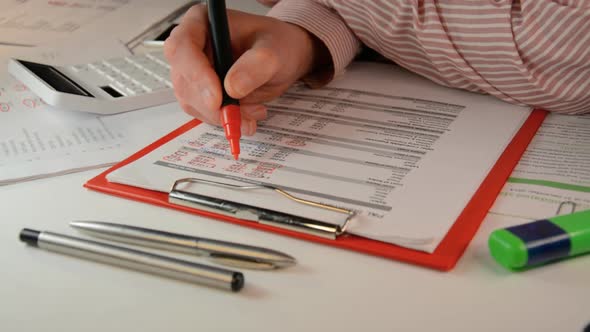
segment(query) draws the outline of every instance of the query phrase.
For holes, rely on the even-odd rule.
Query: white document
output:
[[[177,104],[173,104],[107,117],[63,111],[50,107],[7,74],[5,69],[0,71],[0,185],[104,166],[118,162],[141,147],[163,135],[189,119]],[[96,6],[110,2],[116,3],[116,8],[112,8],[108,21],[97,16],[75,31],[61,31],[67,38],[58,42],[53,41],[52,46],[30,47],[19,47],[12,45],[0,45],[0,67],[6,68],[8,56],[54,65],[65,65],[89,62],[131,54],[126,42],[143,33],[162,19],[170,16],[187,1],[113,1],[47,2],[30,0],[26,1],[1,1],[3,9],[26,10],[25,18],[44,17],[43,6],[57,6],[49,13],[64,14],[64,19],[80,20],[70,13],[78,10],[99,12],[107,9],[95,7],[84,7],[86,3]],[[38,32],[10,27],[12,33],[4,33],[0,22],[0,40],[7,35],[13,37],[22,35],[47,38],[57,37]],[[10,15],[11,11],[2,11],[0,17]],[[43,3],[38,7],[28,8],[36,3]],[[137,15],[138,6],[142,8],[141,14]],[[132,4],[129,9],[121,9]]]
[[[172,12],[189,1],[183,0],[169,0],[165,1],[149,0],[62,0],[58,1],[36,0],[0,0],[0,43],[8,43],[33,46],[47,45],[77,35],[85,35],[89,37],[100,34],[100,39],[111,38],[116,38],[127,41],[129,37],[136,36],[147,29],[156,22],[163,19]]]
[[[123,145],[126,140],[124,132],[111,130],[95,116],[77,113],[73,114],[50,108],[40,99],[29,91],[26,86],[15,80],[7,78],[0,82],[0,185],[27,179],[31,179],[50,174],[83,169],[93,166],[107,165],[121,159],[124,155]]]
[[[192,177],[236,184],[272,184],[303,198],[352,209],[358,213],[348,231],[362,236],[430,252],[434,250],[457,218],[488,172],[530,113],[529,109],[510,105],[490,97],[442,87],[391,65],[368,63],[354,63],[342,78],[321,89],[311,90],[301,86],[294,87],[277,100],[269,104],[269,118],[261,124],[255,137],[242,137],[240,161],[234,161],[228,151],[228,145],[221,129],[201,124],[137,161],[110,174],[107,180],[160,191],[169,191],[175,179]],[[313,218],[317,216],[317,209],[305,209],[299,204],[278,197],[272,192],[247,192],[196,185],[188,190],[219,198]]]
[[[570,213],[574,207],[578,211],[590,209],[590,115],[578,116],[549,114],[509,179],[491,210],[491,213],[515,217],[528,220],[533,220],[551,217],[557,214],[560,204],[564,203],[560,213]]]
[[[58,110],[47,105],[24,85],[5,73],[0,78],[0,185],[35,179],[109,165],[118,162],[142,146],[166,133],[188,119],[176,104],[166,105],[152,109],[137,111],[109,117]],[[8,56],[16,56],[23,59],[51,64],[66,64],[91,62],[100,59],[127,55],[130,51],[118,40],[97,40],[92,46],[79,49],[76,45],[60,44],[54,48],[46,47],[24,48],[1,48],[5,51],[0,56],[0,65],[5,69]]]
[[[0,80],[0,185],[110,165],[121,160],[152,140],[156,139],[189,119],[176,104],[171,104],[149,109],[108,117],[102,117],[86,113],[61,111],[48,106],[22,84],[12,79]]]

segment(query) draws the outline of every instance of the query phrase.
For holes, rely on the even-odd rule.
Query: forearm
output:
[[[590,3],[586,1],[544,0],[458,0],[454,1],[426,0],[418,2],[411,0],[388,0],[382,1],[282,0],[271,10],[270,15],[301,26],[315,35],[328,47],[336,74],[341,73],[358,52],[361,42],[402,66],[443,85],[489,94],[509,102],[565,113],[579,114],[590,112],[590,17]]]

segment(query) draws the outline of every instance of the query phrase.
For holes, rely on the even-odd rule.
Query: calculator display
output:
[[[72,94],[91,97],[95,97],[58,70],[52,66],[20,60],[17,61],[57,91]]]

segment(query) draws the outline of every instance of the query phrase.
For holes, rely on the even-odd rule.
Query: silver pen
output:
[[[296,261],[293,257],[275,250],[231,242],[216,240],[133,226],[113,223],[93,221],[74,221],[69,224],[75,228],[92,235],[111,240],[177,252],[201,255],[205,256],[221,264],[237,267],[256,269],[274,269],[295,265]]]
[[[50,232],[33,230],[25,228],[20,233],[20,240],[30,245],[51,251],[57,252],[142,271],[161,275],[185,281],[194,282],[237,292],[243,287],[245,281],[242,273],[174,258],[118,246]]]

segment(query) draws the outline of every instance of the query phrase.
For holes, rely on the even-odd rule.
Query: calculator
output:
[[[175,97],[170,79],[170,67],[165,58],[162,49],[158,51],[109,59],[83,64],[64,66],[54,66],[17,59],[10,59],[8,66],[8,72],[24,84],[48,104],[60,109],[109,115],[159,105],[175,101]]]

